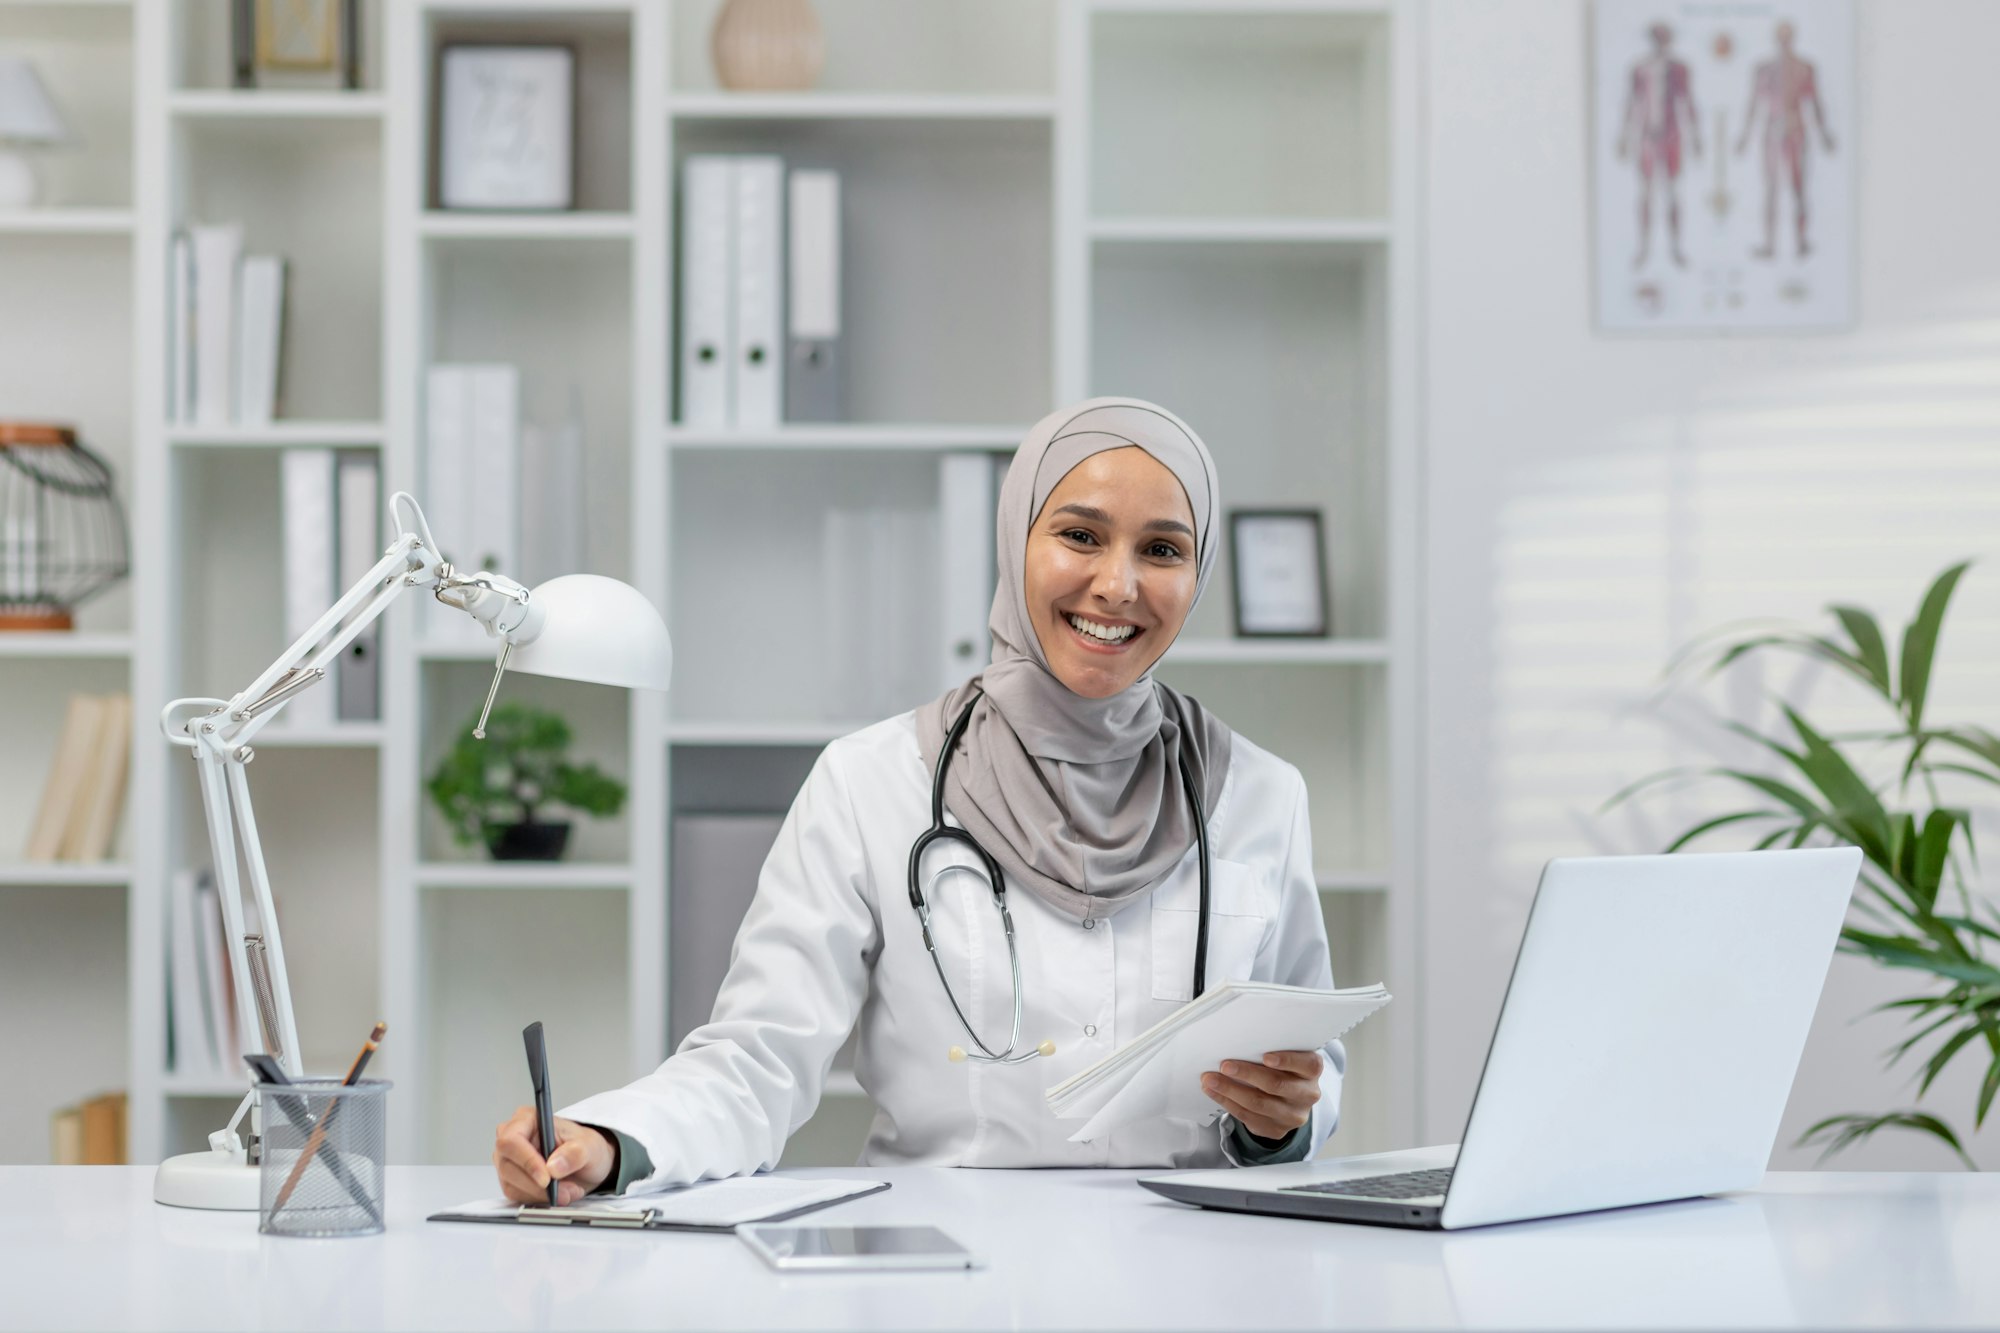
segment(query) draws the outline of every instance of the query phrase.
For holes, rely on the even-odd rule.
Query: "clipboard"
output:
[[[505,1201],[470,1204],[430,1215],[426,1221],[539,1225],[714,1234],[731,1234],[740,1225],[785,1221],[889,1189],[891,1182],[862,1180],[784,1181],[788,1184],[824,1186],[812,1198],[796,1203],[796,1191],[759,1208],[753,1196],[742,1200],[734,1209],[714,1197],[714,1186],[736,1186],[730,1193],[741,1193],[770,1178],[753,1176],[717,1181],[656,1195],[622,1196],[601,1203],[564,1206],[520,1205]],[[727,1212],[727,1220],[715,1220],[718,1212]]]

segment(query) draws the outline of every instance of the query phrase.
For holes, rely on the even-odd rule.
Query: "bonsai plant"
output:
[[[1826,735],[1790,706],[1781,704],[1783,724],[1768,734],[1736,722],[1726,726],[1771,755],[1775,775],[1726,766],[1655,774],[1617,794],[1606,809],[1659,782],[1677,778],[1721,780],[1751,799],[1749,806],[1705,819],[1671,841],[1672,852],[1718,829],[1747,825],[1761,833],[1757,848],[1831,841],[1858,846],[1865,855],[1860,884],[1839,948],[1922,978],[1918,992],[1877,1008],[1902,1012],[1915,1031],[1886,1054],[1892,1067],[1932,1038],[1913,1100],[1918,1102],[1951,1060],[1976,1041],[1989,1059],[1974,1105],[1974,1128],[1982,1126],[2000,1090],[2000,963],[1988,955],[2000,935],[2000,911],[1970,890],[1967,873],[1975,858],[1971,811],[1944,803],[1940,776],[2000,787],[2000,736],[1978,726],[1938,727],[1927,723],[1925,711],[1936,647],[1950,596],[1968,564],[1950,566],[1933,581],[1905,630],[1895,663],[1875,617],[1849,604],[1828,607],[1838,627],[1829,633],[1783,632],[1724,639],[1683,651],[1673,670],[1705,663],[1711,675],[1749,654],[1774,651],[1807,655],[1860,683],[1887,713],[1879,729]],[[1834,1115],[1808,1128],[1800,1143],[1824,1142],[1829,1155],[1890,1127],[1932,1134],[1971,1168],[1975,1165],[1947,1121],[1914,1105],[1890,1111]],[[1863,772],[1891,775],[1873,782]]]
[[[622,808],[627,791],[622,783],[590,764],[574,765],[563,760],[572,738],[568,725],[558,714],[517,703],[505,703],[492,710],[484,740],[475,737],[469,722],[428,780],[428,789],[461,847],[485,843],[495,860],[556,860],[562,857],[571,827],[568,822],[540,822],[538,809],[552,803],[599,817],[614,817]]]

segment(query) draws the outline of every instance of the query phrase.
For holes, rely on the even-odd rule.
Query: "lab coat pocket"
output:
[[[1231,979],[1250,979],[1272,913],[1252,869],[1240,863],[1214,858],[1211,873],[1211,905],[1206,976],[1209,988]],[[1153,999],[1184,1002],[1192,998],[1193,966],[1199,916],[1198,860],[1192,855],[1151,896],[1151,935]]]

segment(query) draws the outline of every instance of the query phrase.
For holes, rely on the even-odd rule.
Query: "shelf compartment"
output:
[[[0,1012],[8,1015],[7,1058],[16,1075],[9,1079],[9,1095],[0,1107],[0,1127],[7,1135],[9,1162],[48,1163],[49,1121],[54,1110],[130,1084],[128,944],[128,906],[125,894],[77,893],[72,885],[14,887],[0,894]]]
[[[1333,884],[1377,883],[1389,858],[1389,776],[1386,673],[1308,665],[1180,665],[1167,660],[1156,671],[1162,681],[1193,696],[1223,722],[1255,744],[1298,767],[1306,782],[1316,878]]]
[[[561,43],[574,50],[573,204],[584,212],[626,213],[632,208],[632,12],[629,5],[590,9],[558,4],[452,7],[430,6],[427,13],[428,47],[424,63],[426,113],[430,122],[426,140],[427,173],[424,197],[427,208],[437,210],[441,204],[440,136],[443,47],[456,44]]]
[[[179,120],[175,139],[186,169],[171,209],[179,223],[241,223],[244,254],[271,254],[286,260],[284,328],[280,370],[279,432],[287,423],[378,423],[382,412],[383,159],[381,118],[297,118],[253,112]],[[213,94],[217,98],[240,96],[246,102],[268,94]]]
[[[503,680],[497,706],[514,701],[558,713],[571,728],[570,763],[591,763],[629,787],[632,772],[628,754],[630,691],[583,682],[511,672]],[[491,662],[430,662],[421,668],[420,782],[425,784],[464,729],[475,722],[491,682]],[[617,817],[603,819],[553,808],[542,817],[572,822],[567,861],[555,865],[565,873],[613,875],[629,862],[632,809],[629,800]],[[447,873],[485,875],[504,885],[518,863],[495,863],[484,860],[467,861],[468,849],[460,848],[435,803],[424,790],[418,820],[418,858],[428,866],[451,867]],[[532,879],[533,867],[518,871]]]
[[[0,657],[6,706],[5,751],[10,762],[0,765],[0,879],[0,885],[20,886],[23,892],[32,893],[37,885],[123,883],[129,879],[129,868],[120,864],[130,854],[133,802],[139,798],[128,775],[126,800],[105,863],[14,863],[27,846],[66,719],[68,698],[72,693],[101,694],[131,691],[130,662],[123,656],[80,657],[64,654]],[[156,724],[146,717],[134,717],[134,746],[158,742]],[[0,935],[9,928],[0,920]]]
[[[816,6],[824,40],[825,59],[812,95],[877,97],[954,94],[1012,98],[1046,96],[1054,91],[1057,0],[1012,0],[996,7],[990,0],[841,0]],[[721,0],[679,0],[671,6],[672,87],[723,98],[745,96],[720,91],[711,56],[710,36]]]
[[[1271,12],[1098,12],[1091,21],[1091,211],[1098,216],[1207,216],[1234,210],[1275,217],[1368,217],[1387,213],[1390,16],[1290,6]]]
[[[178,20],[173,98],[211,94],[244,98],[303,95],[379,99],[383,68],[384,0],[356,0],[360,5],[360,91],[337,88],[340,71],[259,71],[259,88],[247,90],[234,89],[231,32],[232,0],[173,0]]]
[[[1377,638],[1387,631],[1387,273],[1386,250],[1282,246],[1122,245],[1099,248],[1092,260],[1092,384],[1160,401],[1202,432],[1228,431],[1209,443],[1226,454],[1225,496],[1231,508],[1315,508],[1322,516],[1332,632],[1342,640]],[[1232,639],[1232,565],[1224,531],[1217,569],[1185,632],[1193,640]]]
[[[51,658],[55,659],[130,658],[134,638],[128,633],[42,631],[0,632],[0,658]]]
[[[38,211],[50,217],[66,212],[78,215],[69,235],[112,235],[130,231],[130,218],[119,227],[108,227],[109,217],[128,213],[134,197],[135,66],[132,4],[8,4],[0,4],[0,51],[30,60],[59,108],[72,141],[36,155],[46,208]],[[0,233],[47,233],[43,227],[10,225],[0,220]],[[38,327],[54,307],[7,305],[6,310],[35,310]],[[10,416],[18,411],[10,398]]]
[[[804,726],[799,738],[811,740],[821,719],[829,725],[890,715],[935,696],[943,687],[934,535],[910,555],[908,596],[884,590],[895,605],[897,643],[929,646],[903,651],[892,646],[868,663],[845,599],[827,596],[838,573],[828,568],[830,514],[875,511],[911,515],[910,527],[936,526],[939,470],[935,461],[896,451],[735,456],[707,451],[676,460],[671,488],[669,630],[677,647],[671,707],[683,723],[756,734],[779,707],[783,730]],[[802,675],[793,643],[821,645],[828,660]],[[769,642],[715,632],[715,627],[756,623],[772,628]],[[717,577],[718,559],[726,559],[728,577]]]
[[[168,444],[182,448],[249,449],[276,449],[296,447],[380,447],[386,432],[379,421],[318,421],[283,419],[260,425],[177,423],[168,426],[165,433]]]
[[[1031,427],[1027,426],[926,425],[841,423],[785,425],[774,431],[710,430],[684,426],[669,426],[664,437],[669,449],[714,452],[896,450],[931,452],[978,450],[1011,452]]]
[[[694,153],[771,153],[783,158],[787,168],[829,168],[839,173],[842,217],[842,364],[845,416],[856,423],[1033,422],[1054,398],[1052,124],[977,120],[864,123],[796,118],[688,122],[675,128],[675,185],[679,189],[685,157]]]

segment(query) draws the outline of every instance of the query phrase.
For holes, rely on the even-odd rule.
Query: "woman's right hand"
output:
[[[523,1105],[496,1129],[492,1159],[506,1199],[517,1203],[547,1205],[549,1179],[559,1180],[558,1205],[571,1205],[609,1179],[616,1162],[615,1144],[611,1137],[595,1127],[560,1118],[554,1120],[558,1146],[546,1162],[540,1153],[538,1119],[535,1107]]]

